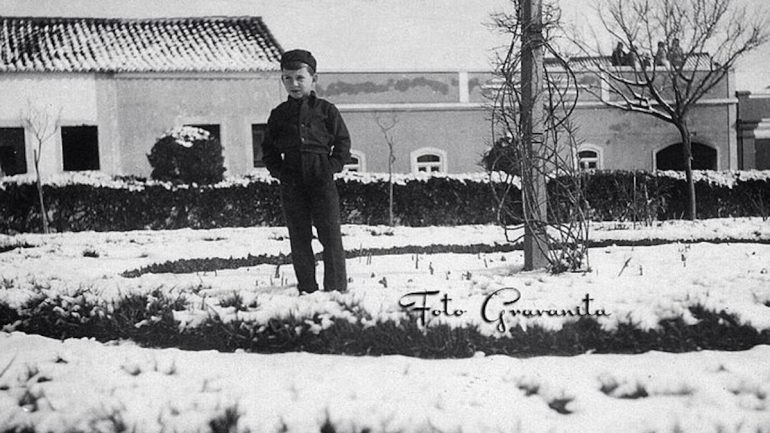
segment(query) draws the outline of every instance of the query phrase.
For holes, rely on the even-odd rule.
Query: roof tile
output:
[[[138,19],[104,18],[16,17],[0,17],[0,72],[153,72],[214,71],[242,72],[278,70],[282,49],[260,17],[207,17]]]

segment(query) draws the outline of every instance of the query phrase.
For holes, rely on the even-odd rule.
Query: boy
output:
[[[282,205],[290,238],[292,260],[300,294],[318,291],[315,275],[315,261],[311,245],[313,224],[323,247],[324,275],[323,287],[325,291],[347,291],[347,281],[345,262],[345,255],[341,239],[339,198],[332,174],[340,172],[350,157],[350,136],[338,109],[328,101],[317,97],[314,90],[317,80],[315,59],[310,52],[298,49],[285,52],[281,59],[281,80],[288,94],[288,99],[273,109],[269,117],[262,147],[265,166],[272,176],[280,180],[280,192]]]

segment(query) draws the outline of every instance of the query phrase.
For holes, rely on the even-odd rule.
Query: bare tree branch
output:
[[[596,10],[606,35],[618,41],[629,49],[633,61],[630,65],[610,66],[604,53],[597,48],[600,44],[595,32],[590,41],[578,34],[571,39],[581,54],[592,65],[583,72],[593,75],[601,85],[586,90],[607,105],[621,110],[649,115],[674,126],[681,135],[686,175],[690,192],[689,218],[694,219],[696,215],[694,184],[692,177],[692,147],[687,115],[700,100],[724,82],[735,66],[739,58],[770,40],[767,11],[753,11],[749,14],[733,0],[598,0]],[[653,54],[653,45],[658,41],[663,42],[669,57],[667,66],[659,64],[657,59],[649,64],[644,62]]]
[[[20,113],[20,120],[25,129],[31,133],[35,139],[35,147],[33,150],[33,158],[36,177],[36,183],[38,194],[39,206],[41,215],[43,232],[49,234],[49,218],[46,210],[42,185],[40,167],[40,160],[42,156],[43,149],[43,145],[56,134],[60,126],[61,115],[63,106],[59,108],[54,116],[52,107],[38,107],[28,100],[26,109]]]

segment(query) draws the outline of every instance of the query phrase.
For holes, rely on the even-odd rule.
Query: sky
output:
[[[419,69],[472,70],[489,70],[495,51],[506,41],[489,26],[491,12],[505,10],[508,0],[298,0],[288,1],[266,0],[87,0],[0,0],[0,10],[3,15],[30,16],[86,16],[119,17],[228,15],[256,15],[262,17],[284,49],[305,48],[311,50],[319,60],[319,72],[334,70],[409,70]],[[738,68],[736,77],[738,90],[762,91],[770,85],[770,43],[743,59]],[[561,0],[565,21],[579,24],[591,20],[593,0]],[[749,11],[760,10],[766,0],[735,0],[746,5]]]

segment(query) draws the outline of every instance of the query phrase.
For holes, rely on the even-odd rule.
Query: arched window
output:
[[[685,169],[682,143],[677,143],[666,147],[655,153],[656,170],[677,170],[681,171]],[[692,169],[699,170],[717,170],[717,150],[709,146],[694,142],[692,144]]]
[[[582,146],[578,149],[577,158],[577,162],[579,170],[599,169],[603,168],[602,153],[600,148],[592,146]]]
[[[412,173],[446,173],[447,159],[446,152],[440,149],[434,148],[423,148],[415,150],[411,154],[411,169]]]
[[[366,172],[366,159],[364,153],[356,150],[351,150],[351,157],[348,163],[344,165],[344,171],[351,172]]]

